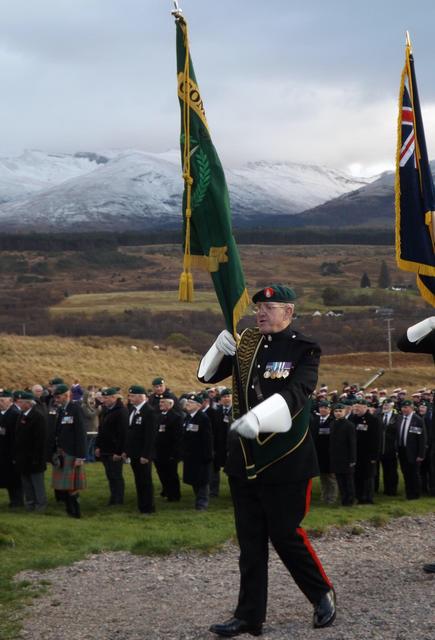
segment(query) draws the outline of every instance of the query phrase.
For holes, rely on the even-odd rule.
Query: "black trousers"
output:
[[[382,455],[381,460],[383,472],[383,480],[384,494],[391,496],[397,495],[398,481],[398,464],[397,457],[396,452]]]
[[[357,461],[355,469],[355,491],[357,500],[361,504],[373,503],[374,495],[374,485],[376,469],[376,464],[374,464],[369,461]]]
[[[110,497],[109,504],[123,504],[124,500],[124,496],[123,461],[113,461],[112,456],[103,456],[102,460],[109,485],[110,493]]]
[[[152,477],[152,463],[141,464],[138,458],[131,458],[131,467],[134,475],[138,508],[141,513],[151,513],[155,511],[154,496]]]
[[[324,593],[330,590],[332,586],[303,529],[299,526],[308,509],[311,491],[311,481],[278,485],[267,485],[255,480],[249,482],[230,477],[230,485],[234,506],[237,535],[240,548],[240,587],[238,603],[234,615],[252,624],[259,624],[265,621],[267,602],[269,540],[271,541],[279,556],[301,590],[313,604],[317,604]]]
[[[355,494],[354,473],[353,471],[346,473],[335,473],[341,500],[341,504],[344,506],[353,506],[355,499]]]
[[[162,487],[162,494],[170,501],[179,501],[181,496],[180,489],[180,482],[178,472],[178,463],[176,459],[163,456],[156,457],[155,464],[156,468]]]
[[[399,460],[404,479],[406,499],[416,499],[420,497],[421,490],[420,488],[419,465],[417,462],[411,464],[408,460],[406,449],[405,447],[399,447]]]

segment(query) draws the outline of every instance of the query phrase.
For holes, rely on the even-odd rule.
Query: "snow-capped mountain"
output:
[[[135,150],[120,152],[61,154],[50,154],[42,152],[26,152],[17,158],[0,158],[0,211],[0,222],[3,229],[16,230],[34,228],[41,231],[70,229],[78,231],[83,229],[118,230],[146,229],[174,225],[180,217],[183,182],[181,176],[179,151],[171,151],[159,154]],[[320,166],[291,163],[255,162],[240,168],[226,170],[234,220],[269,215],[292,215],[319,205],[368,183],[369,179],[360,179]]]

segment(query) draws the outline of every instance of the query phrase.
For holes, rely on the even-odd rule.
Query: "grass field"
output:
[[[55,503],[49,484],[49,472],[45,473],[50,502],[45,514],[26,513],[22,510],[11,513],[7,506],[6,492],[0,489],[0,639],[7,640],[17,638],[23,603],[42,594],[50,585],[43,574],[36,585],[27,581],[14,581],[13,576],[26,569],[42,570],[71,563],[92,553],[123,550],[142,555],[168,553],[185,549],[194,549],[210,552],[235,536],[231,502],[227,483],[224,477],[220,498],[213,499],[208,512],[195,512],[191,487],[183,485],[181,502],[168,504],[159,497],[159,483],[156,481],[157,511],[152,517],[142,518],[137,511],[131,470],[126,465],[124,472],[126,483],[126,501],[122,507],[107,507],[108,490],[101,464],[87,464],[88,489],[81,494],[83,519],[75,520],[66,517],[62,503]],[[314,480],[312,508],[304,526],[315,536],[331,526],[351,526],[354,535],[361,533],[360,522],[369,521],[379,527],[390,519],[406,515],[424,514],[435,510],[435,498],[425,498],[409,502],[400,495],[394,498],[377,497],[375,505],[356,506],[349,508],[321,505],[319,499],[319,483]]]

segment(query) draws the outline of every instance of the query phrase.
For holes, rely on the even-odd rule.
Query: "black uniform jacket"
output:
[[[47,430],[46,421],[42,413],[33,406],[27,415],[23,413],[17,416],[14,446],[14,461],[19,472],[23,475],[28,475],[45,471],[46,467],[46,452]]]
[[[382,435],[381,454],[384,456],[394,457],[397,453],[397,425],[400,420],[400,416],[397,412],[393,411],[390,420],[386,426],[383,422],[384,415],[379,413],[379,419],[382,424]]]
[[[232,420],[232,407],[224,408],[221,404],[216,409],[214,421],[212,425],[213,433],[214,457],[214,465],[216,470],[224,466],[226,462],[228,449],[228,440],[229,430]]]
[[[310,420],[310,428],[317,454],[319,465],[320,473],[331,473],[330,458],[330,441],[331,425],[334,417],[330,415],[326,417],[325,421],[321,423],[321,415],[313,415]]]
[[[203,411],[199,410],[193,416],[188,415],[185,421],[183,431],[182,455],[183,459],[183,481],[188,484],[201,486],[210,482],[211,464],[213,458],[212,435],[211,423],[208,417]]]
[[[353,422],[345,418],[331,421],[331,430],[329,442],[330,448],[330,467],[332,472],[340,474],[346,473],[350,473],[352,470],[351,464],[356,464],[356,446],[357,448],[355,426]]]
[[[262,395],[266,399],[276,393],[281,394],[288,406],[291,416],[296,415],[306,404],[317,383],[319,362],[321,350],[316,342],[289,327],[280,332],[261,336],[259,347],[252,362],[245,395],[249,409],[259,403],[253,382],[254,371],[257,373]],[[309,429],[306,437],[294,451],[269,466],[258,475],[258,481],[270,484],[298,482],[311,478],[319,473],[317,457]],[[236,433],[230,432],[229,451],[225,469],[229,476],[246,478],[245,462],[239,438]],[[216,383],[231,375],[233,358],[225,356],[216,373],[211,379],[203,382]],[[266,372],[273,371],[274,364],[282,367],[282,371],[288,371],[288,375],[279,377],[270,375]]]
[[[128,457],[133,459],[142,457],[151,460],[154,458],[155,452],[156,431],[157,419],[156,412],[146,402],[137,413],[131,417],[134,412],[134,407],[131,408],[129,419],[129,425],[127,430],[126,447],[125,451]]]
[[[62,449],[65,453],[74,457],[84,459],[86,456],[86,433],[84,419],[79,403],[70,402],[64,407],[59,407],[57,414],[54,444],[55,449]]]
[[[357,464],[365,464],[379,459],[381,446],[381,425],[378,418],[367,411],[363,416],[359,416],[352,414],[350,418],[355,425],[357,442]]]
[[[415,413],[413,413],[408,430],[406,441],[406,455],[408,460],[411,464],[415,464],[417,458],[424,459],[426,450],[426,440],[427,442],[425,425],[423,419]],[[402,415],[397,424],[397,437],[399,441],[401,431],[401,427],[404,417]]]
[[[13,464],[13,459],[14,443],[17,418],[21,411],[12,403],[5,413],[0,413],[0,488],[20,486],[20,480],[19,475],[15,471],[15,467]]]
[[[100,449],[101,455],[121,455],[125,450],[126,437],[129,419],[128,409],[123,405],[122,401],[118,398],[114,406],[109,409],[104,408],[101,417],[98,433],[96,438],[95,447]]]
[[[183,417],[176,413],[172,409],[165,413],[159,412],[157,415],[157,427],[156,450],[157,460],[167,460],[172,459],[178,461],[181,457],[181,445],[183,434]]]

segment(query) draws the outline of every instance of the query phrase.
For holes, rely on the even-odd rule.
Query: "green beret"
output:
[[[229,388],[224,388],[220,393],[220,397],[230,395],[232,395],[232,390]]]
[[[0,392],[0,397],[7,398],[12,398],[13,396],[13,392],[10,390],[6,389],[2,389]]]
[[[288,303],[292,302],[296,299],[296,295],[293,289],[285,285],[281,284],[273,284],[255,293],[252,299],[253,303],[264,302],[275,302]]]
[[[367,406],[369,404],[367,400],[364,398],[356,398],[353,403],[353,404],[357,404]]]
[[[120,389],[120,387],[109,387],[104,389],[103,389],[101,393],[102,396],[113,396],[113,395],[117,394]]]
[[[59,377],[55,377],[49,381],[49,384],[52,385],[64,384],[64,380],[63,379]]]
[[[13,394],[14,399],[34,400],[34,396],[32,392],[28,391],[20,390],[15,390]]]
[[[344,403],[340,402],[338,403],[336,403],[333,407],[334,411],[336,409],[345,409],[346,407],[346,405]]]
[[[133,385],[128,389],[128,393],[135,394],[146,394],[146,391],[144,387],[139,385]]]
[[[66,384],[58,384],[53,392],[53,394],[54,396],[63,394],[69,391],[69,386]]]
[[[330,405],[330,402],[328,401],[323,401],[325,400],[321,401],[320,401],[318,405],[320,407],[328,407],[329,409]]]
[[[409,400],[404,400],[401,404],[401,406],[414,406],[414,405],[413,401]]]
[[[157,377],[152,380],[152,385],[159,385],[164,383],[164,379],[161,377]]]
[[[197,403],[200,404],[202,404],[204,399],[202,394],[200,393],[191,393],[186,396],[186,399]]]

